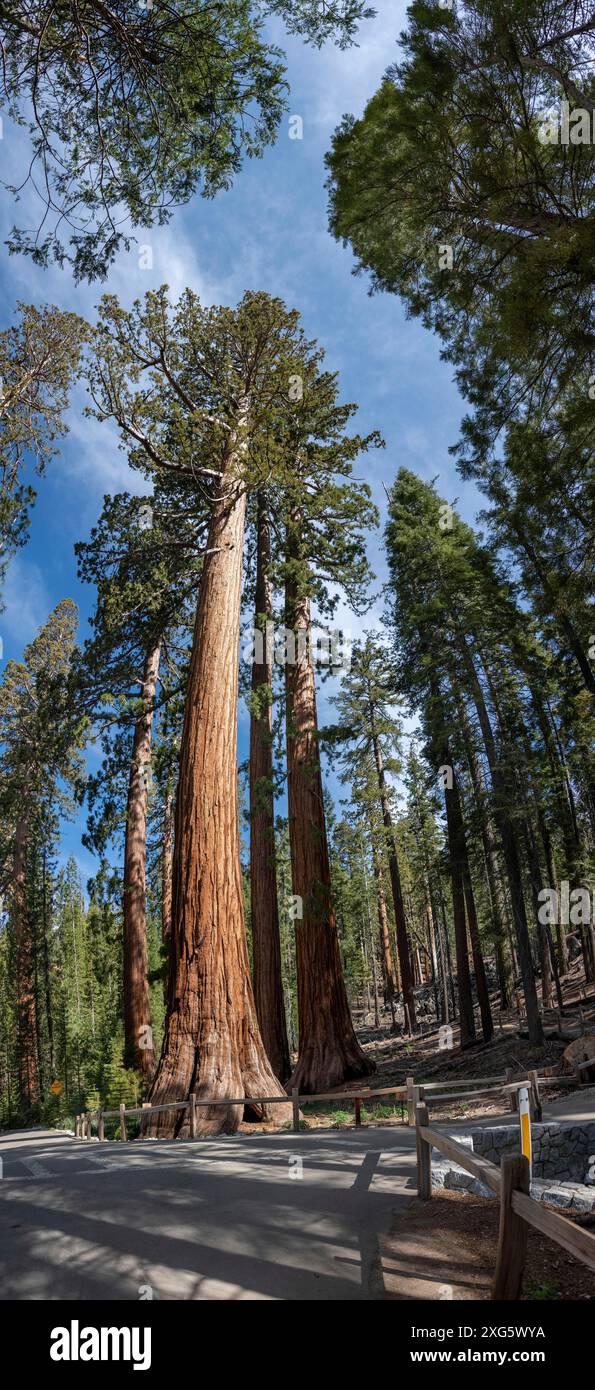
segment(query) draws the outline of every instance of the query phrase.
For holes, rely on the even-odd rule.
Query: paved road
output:
[[[201,1141],[126,1143],[83,1142],[55,1131],[29,1130],[0,1137],[3,1176],[0,1186],[0,1299],[77,1299],[133,1300],[148,1298],[201,1300],[368,1300],[383,1296],[377,1238],[389,1228],[391,1216],[415,1191],[414,1134],[405,1128],[372,1127],[343,1132],[320,1130],[315,1134],[244,1135]]]

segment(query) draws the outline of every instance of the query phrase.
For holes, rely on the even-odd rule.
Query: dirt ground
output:
[[[427,1203],[412,1197],[405,1212],[394,1219],[390,1232],[381,1242],[381,1256],[385,1298],[396,1300],[489,1300],[497,1248],[499,1217],[499,1201],[455,1192],[442,1192]],[[530,1229],[528,1233],[526,1269],[523,1284],[522,1301],[569,1300],[595,1301],[595,1275],[556,1244]]]
[[[569,1041],[583,1025],[589,1033],[595,1032],[595,992],[592,984],[585,986],[582,970],[576,965],[563,980],[564,1014],[562,1021],[563,1036],[559,1036],[551,1014],[547,1016],[545,1045],[537,1049],[520,1033],[518,1017],[500,1014],[497,995],[491,996],[496,1035],[488,1045],[480,1041],[474,1046],[460,1051],[458,1029],[453,1025],[452,1049],[440,1049],[438,1027],[430,1031],[430,1017],[420,1019],[425,1036],[413,1038],[396,1036],[390,1031],[388,1011],[380,1029],[373,1028],[364,1014],[353,1016],[361,1045],[375,1060],[378,1072],[364,1083],[367,1088],[404,1084],[408,1075],[417,1081],[452,1081],[454,1091],[458,1079],[485,1078],[488,1083],[491,1077],[504,1075],[510,1069],[514,1080],[526,1076],[528,1069],[556,1068]],[[347,1102],[319,1103],[302,1107],[304,1127],[312,1128],[334,1124],[341,1126],[353,1123],[353,1106],[349,1098],[360,1091],[363,1083],[349,1082],[343,1088]],[[441,1121],[502,1113],[502,1098],[496,1095],[493,1102],[488,1096],[477,1101],[447,1102],[444,1107],[434,1101],[431,1108],[432,1120]],[[402,1107],[387,1096],[368,1101],[366,1108],[370,1117],[383,1123],[402,1123]],[[545,1095],[548,1102],[567,1093],[568,1087],[548,1085]],[[430,1008],[429,991],[425,991],[428,999],[420,1001]]]

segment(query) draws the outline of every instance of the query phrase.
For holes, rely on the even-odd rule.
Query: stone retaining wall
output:
[[[595,1210],[595,1121],[577,1121],[563,1123],[532,1124],[533,1158],[531,1195],[537,1199],[583,1212]],[[445,1131],[458,1143],[499,1166],[504,1155],[520,1153],[520,1134],[518,1122],[494,1127],[474,1128],[472,1132],[463,1135],[456,1131]],[[435,1187],[464,1190],[485,1196],[494,1196],[492,1192],[459,1165],[453,1164],[436,1150],[432,1149],[432,1182]]]

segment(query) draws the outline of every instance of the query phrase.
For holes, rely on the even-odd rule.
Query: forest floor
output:
[[[499,1200],[472,1196],[459,1192],[441,1191],[429,1203],[411,1199],[406,1210],[395,1213],[390,1231],[380,1244],[385,1299],[398,1299],[489,1301],[498,1243]],[[565,1252],[560,1246],[529,1228],[522,1300],[595,1300],[594,1280],[590,1270]]]
[[[356,1028],[361,1045],[376,1060],[377,1074],[364,1082],[365,1088],[403,1086],[408,1076],[413,1076],[417,1083],[452,1080],[454,1090],[458,1080],[502,1076],[510,1069],[514,1080],[526,1076],[528,1069],[557,1068],[570,1040],[583,1030],[595,1036],[595,988],[585,984],[582,970],[575,964],[562,982],[564,1009],[561,1035],[555,1023],[546,1024],[546,1040],[543,1047],[536,1048],[522,1033],[517,1016],[511,1013],[500,1017],[497,994],[491,996],[496,1035],[489,1044],[481,1042],[461,1052],[457,1025],[453,1025],[452,1048],[441,1048],[439,1026],[432,1028],[429,1016],[422,1013],[424,1006],[429,1012],[430,990],[416,991],[423,1035],[413,1038],[391,1033],[388,1009],[379,1029],[374,1028],[367,1014],[354,1015]],[[502,1098],[496,1095],[494,1100],[484,1096],[476,1101],[449,1102],[444,1106],[432,1104],[432,1118],[436,1120],[471,1118],[480,1115],[496,1115],[502,1112]],[[340,1128],[353,1123],[353,1108],[338,1101],[317,1103],[303,1107],[304,1127],[313,1128],[335,1125]],[[386,1124],[403,1123],[405,1114],[402,1102],[393,1103],[390,1095],[369,1100],[361,1118]],[[362,1090],[362,1082],[350,1082],[343,1087],[346,1099]],[[547,1090],[547,1101],[566,1094],[568,1088],[563,1085],[558,1089],[552,1085]]]

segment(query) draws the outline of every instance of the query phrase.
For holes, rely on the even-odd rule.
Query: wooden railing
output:
[[[506,1098],[509,1110],[517,1112],[517,1092],[522,1087],[529,1087],[533,1119],[541,1120],[541,1092],[544,1087],[570,1086],[579,1090],[582,1084],[581,1070],[593,1065],[593,1061],[578,1064],[573,1076],[539,1076],[538,1070],[529,1070],[526,1077],[521,1080],[513,1080],[511,1069],[504,1075],[482,1078],[458,1079],[449,1081],[416,1083],[413,1077],[407,1077],[406,1082],[408,1125],[415,1125],[415,1105],[422,1099],[429,1104],[442,1104],[449,1101],[463,1101],[500,1094]]]
[[[510,1111],[517,1110],[516,1093],[521,1086],[530,1086],[533,1119],[541,1119],[540,1091],[546,1085],[581,1087],[580,1071],[594,1063],[584,1062],[577,1065],[577,1075],[570,1077],[540,1077],[536,1071],[530,1071],[527,1078],[514,1082],[510,1071],[505,1075],[486,1078],[457,1079],[453,1081],[415,1083],[414,1077],[407,1077],[405,1085],[358,1089],[357,1093],[340,1091],[301,1096],[296,1090],[287,1095],[249,1098],[251,1106],[292,1104],[294,1132],[299,1132],[299,1112],[305,1105],[325,1101],[354,1102],[355,1125],[360,1126],[362,1102],[373,1097],[392,1096],[406,1104],[408,1125],[415,1126],[415,1105],[422,1099],[429,1103],[440,1103],[453,1100],[471,1100],[485,1096],[500,1094],[507,1096]],[[122,1105],[117,1109],[86,1112],[75,1117],[75,1138],[91,1138],[92,1124],[96,1124],[99,1140],[105,1139],[105,1119],[119,1118],[121,1138],[126,1139],[126,1118],[176,1110],[189,1111],[189,1136],[196,1137],[196,1110],[202,1107],[246,1105],[246,1098],[212,1098],[198,1099],[193,1096],[186,1100],[155,1106],[148,1103],[135,1107]]]
[[[431,1151],[433,1146],[480,1181],[500,1198],[500,1220],[497,1257],[491,1296],[493,1300],[517,1300],[520,1295],[526,1255],[527,1227],[532,1227],[555,1242],[595,1272],[595,1235],[532,1199],[529,1193],[530,1175],[528,1159],[521,1154],[503,1157],[501,1167],[477,1156],[437,1128],[430,1126],[427,1104],[422,1101],[416,1103],[417,1181],[419,1198],[423,1201],[432,1199]]]
[[[105,1119],[119,1118],[121,1139],[126,1139],[126,1116],[145,1116],[179,1110],[189,1112],[189,1138],[196,1138],[196,1113],[199,1108],[218,1106],[233,1106],[292,1105],[292,1127],[294,1132],[299,1132],[300,1110],[305,1105],[322,1101],[337,1100],[354,1103],[355,1126],[360,1126],[362,1102],[373,1097],[391,1095],[405,1103],[407,1096],[406,1087],[398,1085],[378,1088],[361,1088],[357,1093],[341,1091],[317,1094],[302,1095],[295,1089],[290,1094],[268,1097],[210,1098],[197,1099],[194,1095],[184,1101],[155,1105],[147,1103],[137,1107],[129,1107],[123,1104],[117,1109],[88,1112],[75,1116],[75,1138],[91,1139],[92,1125],[96,1123],[99,1140],[105,1140]]]

